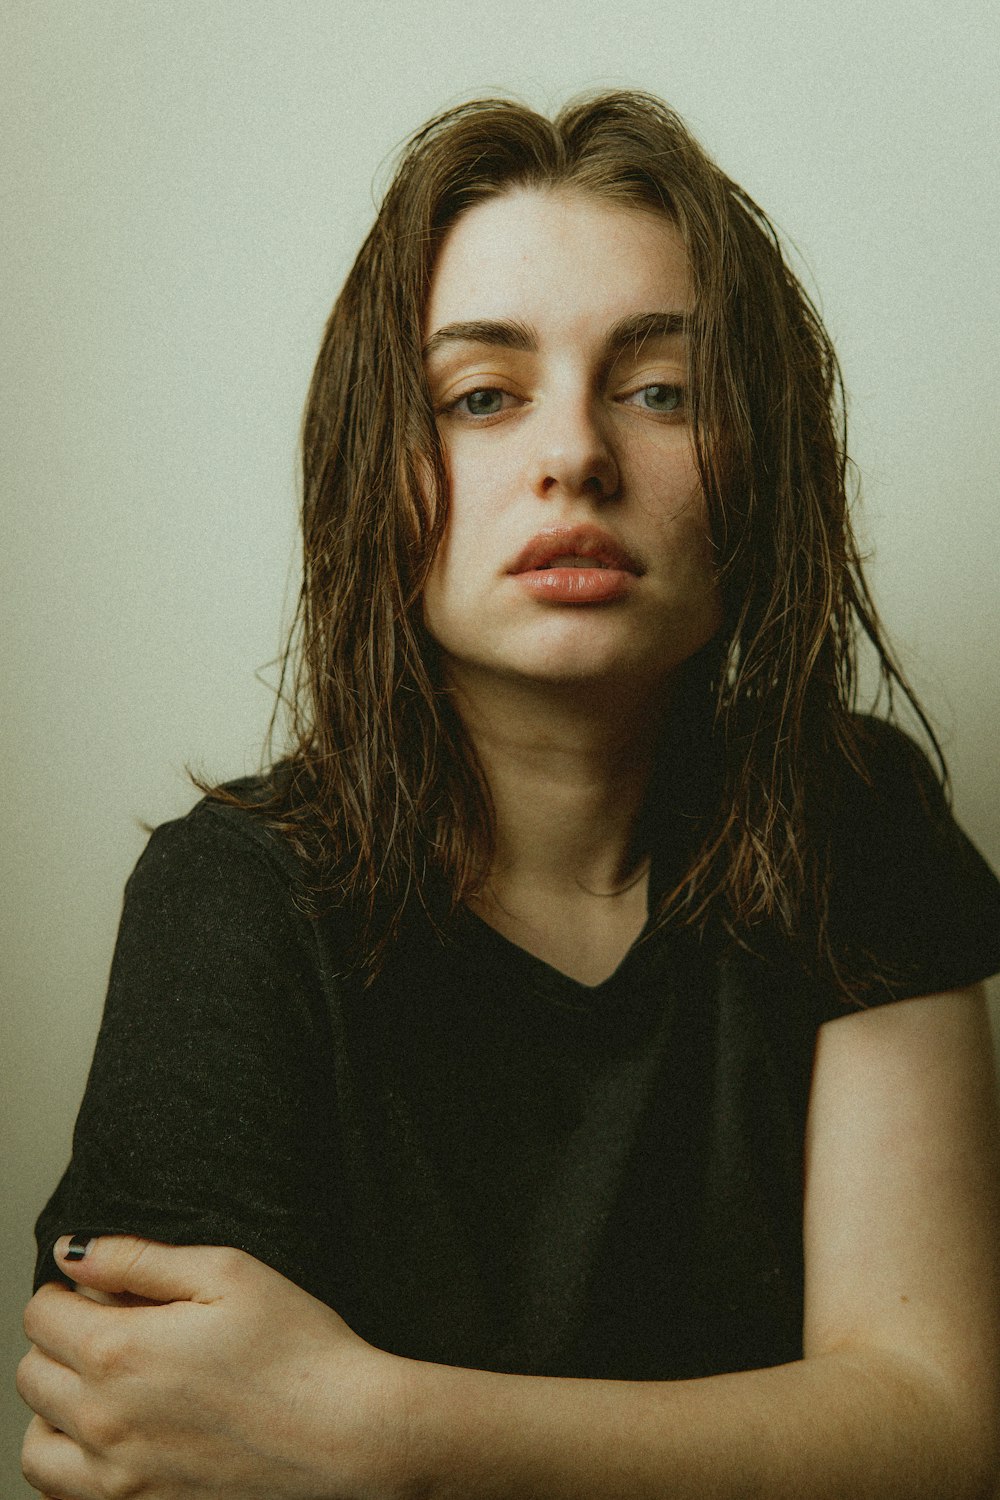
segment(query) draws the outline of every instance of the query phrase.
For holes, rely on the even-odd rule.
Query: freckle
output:
[[[908,1303],[910,1299],[906,1294],[902,1294],[900,1299],[903,1304]]]

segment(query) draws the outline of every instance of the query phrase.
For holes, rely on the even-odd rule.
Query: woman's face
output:
[[[475,206],[447,232],[434,272],[425,323],[425,363],[449,484],[449,520],[424,593],[425,620],[441,649],[452,683],[501,676],[535,682],[586,684],[611,679],[649,691],[661,686],[720,628],[721,606],[689,419],[686,320],[693,306],[687,254],[676,228],[664,217],[575,191],[518,189]]]

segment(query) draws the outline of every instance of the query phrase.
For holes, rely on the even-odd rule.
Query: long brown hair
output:
[[[571,103],[551,121],[517,103],[486,98],[439,115],[413,136],[329,319],[307,401],[302,434],[304,581],[282,681],[292,739],[279,811],[273,799],[262,806],[336,896],[362,914],[359,965],[373,973],[411,896],[435,914],[478,890],[490,865],[493,831],[489,791],[469,742],[439,683],[435,649],[423,626],[420,596],[448,516],[445,476],[421,359],[422,323],[436,254],[446,231],[474,204],[517,187],[570,188],[666,215],[687,246],[695,292],[691,361],[693,434],[719,565],[725,625],[701,659],[695,695],[711,707],[704,724],[717,753],[717,779],[689,860],[662,904],[660,918],[696,924],[717,909],[737,935],[771,922],[800,942],[807,931],[814,961],[841,976],[844,958],[832,947],[826,919],[830,879],[823,792],[832,760],[865,774],[855,707],[859,635],[871,642],[891,708],[894,687],[908,696],[941,759],[935,738],[885,643],[849,523],[843,391],[837,359],[816,310],[787,263],[769,218],[709,158],[677,115],[659,100],[638,92],[610,92]]]

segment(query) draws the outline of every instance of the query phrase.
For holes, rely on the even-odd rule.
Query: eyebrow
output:
[[[529,352],[537,350],[537,338],[530,325],[513,320],[470,320],[450,323],[442,326],[430,336],[423,348],[423,357],[427,359],[441,348],[458,343],[470,343]]]
[[[678,312],[652,312],[628,316],[615,323],[610,330],[605,341],[605,352],[609,360],[616,358],[631,345],[636,353],[647,339],[665,338],[688,334],[691,326],[690,314]]]
[[[449,323],[436,330],[428,339],[422,351],[425,361],[442,348],[455,344],[469,343],[528,352],[538,352],[537,335],[531,325],[515,320],[471,320]],[[613,324],[604,341],[604,360],[610,364],[631,345],[635,353],[647,339],[672,337],[689,332],[691,321],[689,314],[678,312],[650,312],[626,316]]]

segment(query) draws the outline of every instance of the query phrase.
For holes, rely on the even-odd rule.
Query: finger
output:
[[[220,1272],[239,1252],[204,1246],[173,1246],[132,1236],[109,1235],[92,1238],[65,1235],[58,1240],[53,1253],[61,1269],[76,1283],[114,1294],[130,1294],[161,1303],[177,1301],[212,1301],[221,1293]]]
[[[86,1352],[97,1329],[109,1327],[105,1320],[115,1317],[118,1311],[114,1308],[100,1307],[58,1283],[45,1283],[35,1294],[26,1307],[23,1319],[24,1332],[29,1341],[53,1360],[80,1374],[88,1362]]]
[[[134,1293],[126,1292],[108,1292],[95,1287],[74,1283],[74,1289],[77,1295],[85,1297],[94,1302],[109,1306],[120,1307],[159,1306],[164,1305],[154,1299],[140,1296]]]
[[[29,1426],[22,1445],[21,1460],[22,1472],[28,1484],[43,1495],[43,1500],[95,1500],[99,1492],[94,1486],[91,1462],[76,1442],[36,1415]]]
[[[81,1387],[80,1377],[62,1363],[52,1360],[34,1345],[19,1363],[16,1375],[16,1387],[19,1395],[32,1412],[43,1419],[53,1428],[80,1442],[80,1434],[77,1426],[75,1414],[79,1406]]]

